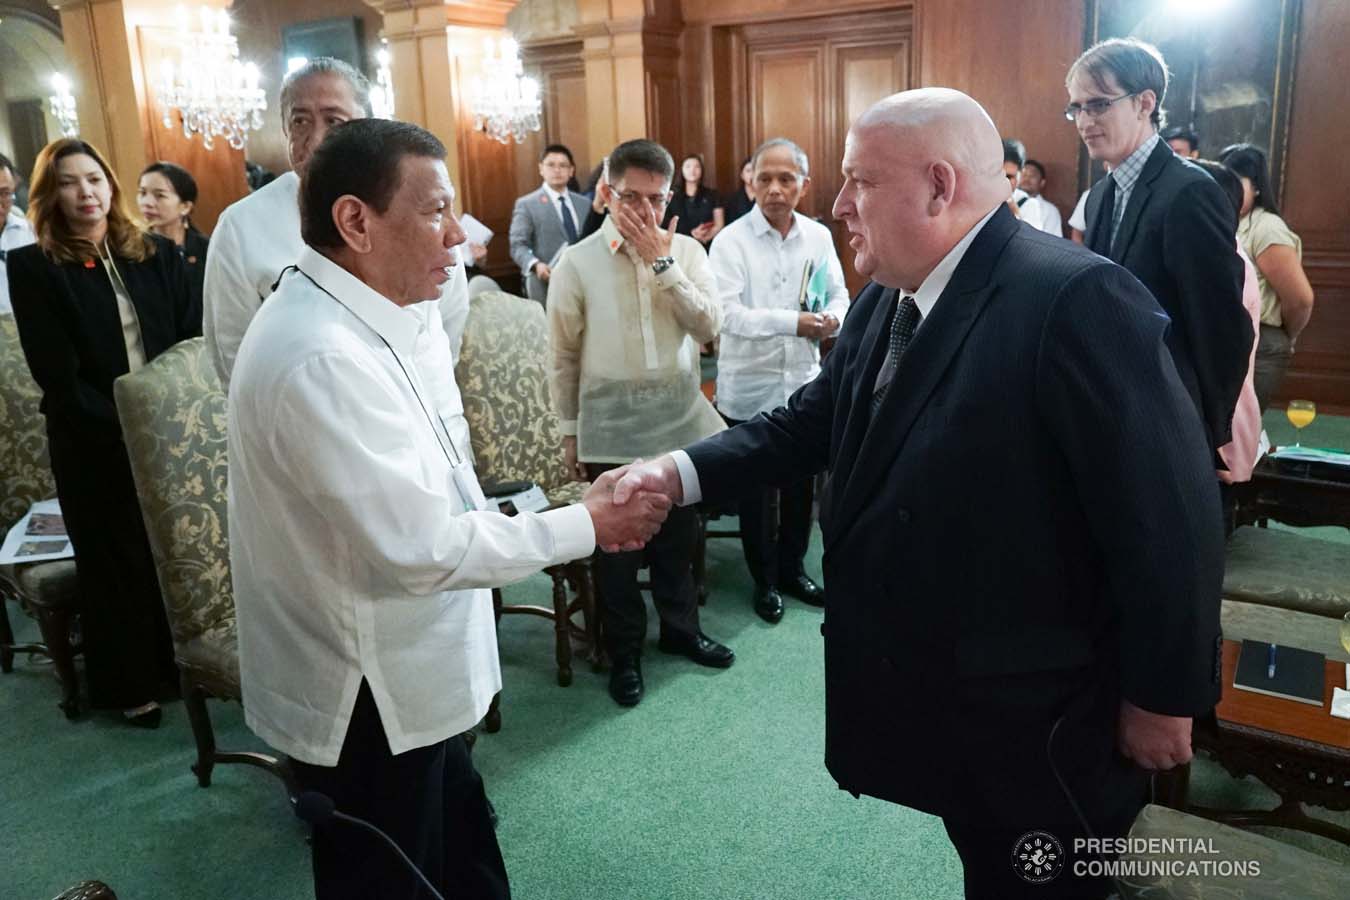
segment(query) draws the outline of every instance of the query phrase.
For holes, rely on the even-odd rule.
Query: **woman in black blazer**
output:
[[[161,718],[156,699],[165,685],[177,684],[172,644],[113,397],[113,379],[144,364],[177,342],[201,334],[201,305],[192,299],[184,263],[171,241],[140,230],[113,173],[96,148],[77,139],[63,138],[46,146],[34,164],[29,211],[38,243],[9,253],[8,274],[15,318],[26,359],[43,396],[51,462],[67,530],[75,550],[90,706],[121,709],[131,723],[154,728]]]
[[[201,305],[206,257],[210,240],[193,225],[190,217],[197,201],[198,191],[196,181],[187,170],[173,163],[160,161],[150,165],[141,173],[137,197],[139,211],[152,232],[172,240],[185,264],[194,302]]]

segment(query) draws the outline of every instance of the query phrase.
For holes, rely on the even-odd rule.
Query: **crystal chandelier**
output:
[[[511,37],[504,37],[499,43],[490,38],[486,39],[480,75],[471,80],[470,100],[474,114],[475,127],[501,143],[522,142],[532,133],[541,129],[541,107],[538,82],[533,78],[525,77],[516,42]]]
[[[259,86],[260,74],[256,64],[240,61],[237,40],[230,32],[229,18],[224,10],[200,9],[200,30],[190,30],[188,13],[180,6],[177,12],[177,67],[171,58],[163,61],[158,92],[164,107],[163,125],[172,128],[172,111],[177,110],[180,116],[184,135],[189,141],[194,134],[200,134],[205,147],[212,150],[216,137],[223,137],[233,149],[244,149],[250,130],[258,130],[263,126],[262,113],[266,108],[265,94]]]
[[[71,92],[71,84],[68,78],[61,73],[52,74],[50,81],[53,91],[48,100],[50,114],[56,119],[65,138],[75,136],[79,130],[75,99]]]

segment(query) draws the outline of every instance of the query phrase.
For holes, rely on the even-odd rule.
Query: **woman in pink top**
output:
[[[1247,373],[1232,418],[1232,440],[1218,451],[1228,471],[1218,470],[1218,478],[1225,484],[1241,483],[1250,480],[1257,456],[1262,429],[1261,415],[1254,386],[1254,374],[1256,343],[1254,339],[1250,352]],[[1221,164],[1207,160],[1196,160],[1197,164],[1204,168],[1226,192],[1234,206],[1234,241],[1244,265],[1243,304],[1252,320],[1254,336],[1259,332],[1261,298],[1256,267],[1238,243],[1236,238],[1237,216],[1243,201],[1243,188],[1239,178]]]

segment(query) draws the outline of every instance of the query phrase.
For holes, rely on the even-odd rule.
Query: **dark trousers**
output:
[[[171,691],[177,688],[177,674],[170,631],[126,449],[122,442],[54,428],[48,425],[49,451],[66,530],[74,549],[89,704],[96,709],[128,709],[160,698],[167,685]]]
[[[339,811],[364,819],[387,832],[446,898],[494,900],[510,897],[507,875],[491,821],[483,784],[473,765],[465,740],[460,736],[393,756],[370,689],[363,679],[337,767],[328,767],[292,762],[300,789],[319,791],[333,799]],[[312,857],[316,900],[430,900],[431,896],[389,846],[361,827],[334,820],[315,828]]]
[[[784,488],[758,488],[740,498],[738,509],[742,546],[748,569],[757,584],[774,586],[795,578],[803,573],[803,562],[809,542],[814,491],[814,478]],[[743,422],[723,416],[729,425],[734,426]]]
[[[1125,837],[1145,802],[1149,790],[1145,773],[1117,750],[1119,697],[1111,679],[1094,687],[1092,674],[1083,672],[1084,690],[1076,691],[1055,724],[1044,728],[1027,728],[1027,736],[1047,733],[1046,738],[1017,739],[1000,743],[987,764],[998,769],[1005,783],[993,788],[1001,799],[986,796],[974,804],[970,815],[944,817],[945,828],[963,863],[966,900],[1093,900],[1107,896],[1114,887],[1108,878],[1091,875],[1087,866],[1112,858],[1089,853],[1086,845],[1075,846],[1075,840]],[[1063,869],[1045,883],[1033,883],[1019,873],[1013,855],[1021,837],[1031,831],[1045,832],[1057,839],[1062,850]],[[989,715],[990,734],[1009,731],[1020,716],[1016,708],[1007,708]],[[1075,873],[1076,862],[1085,868]],[[1034,869],[1024,873],[1035,879]]]
[[[611,659],[640,655],[647,625],[645,601],[638,587],[638,572],[645,561],[650,566],[653,601],[660,619],[663,633],[693,635],[699,632],[697,596],[693,580],[692,566],[698,531],[696,507],[672,507],[662,527],[642,551],[611,553],[598,551],[594,565],[604,646]],[[588,477],[593,480],[616,465],[586,463]]]
[[[1048,881],[1036,883],[1018,874],[1017,866],[1026,867],[1031,860],[1014,861],[1017,849],[1026,831],[986,827],[979,824],[944,819],[944,826],[961,859],[964,872],[964,896],[969,900],[1096,900],[1107,897],[1113,889],[1113,883],[1107,878],[1075,873],[1075,862],[1101,861],[1103,857],[1075,850],[1074,840],[1086,837],[1083,827],[1076,823],[1045,826],[1039,830],[1052,835],[1059,843],[1062,854],[1062,869]],[[1132,815],[1104,828],[1094,827],[1093,836],[1100,838],[1126,836],[1133,819]],[[1037,878],[1033,868],[1023,868],[1029,878]],[[1035,836],[1027,841],[1035,854]]]

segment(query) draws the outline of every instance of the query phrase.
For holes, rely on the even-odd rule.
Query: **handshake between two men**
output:
[[[590,513],[595,531],[597,545],[607,552],[640,550],[659,531],[673,504],[682,498],[681,484],[673,460],[667,455],[656,462],[648,463],[638,460],[631,464],[607,471],[597,477],[583,496],[582,503]],[[669,466],[669,475],[665,474],[663,463]]]

